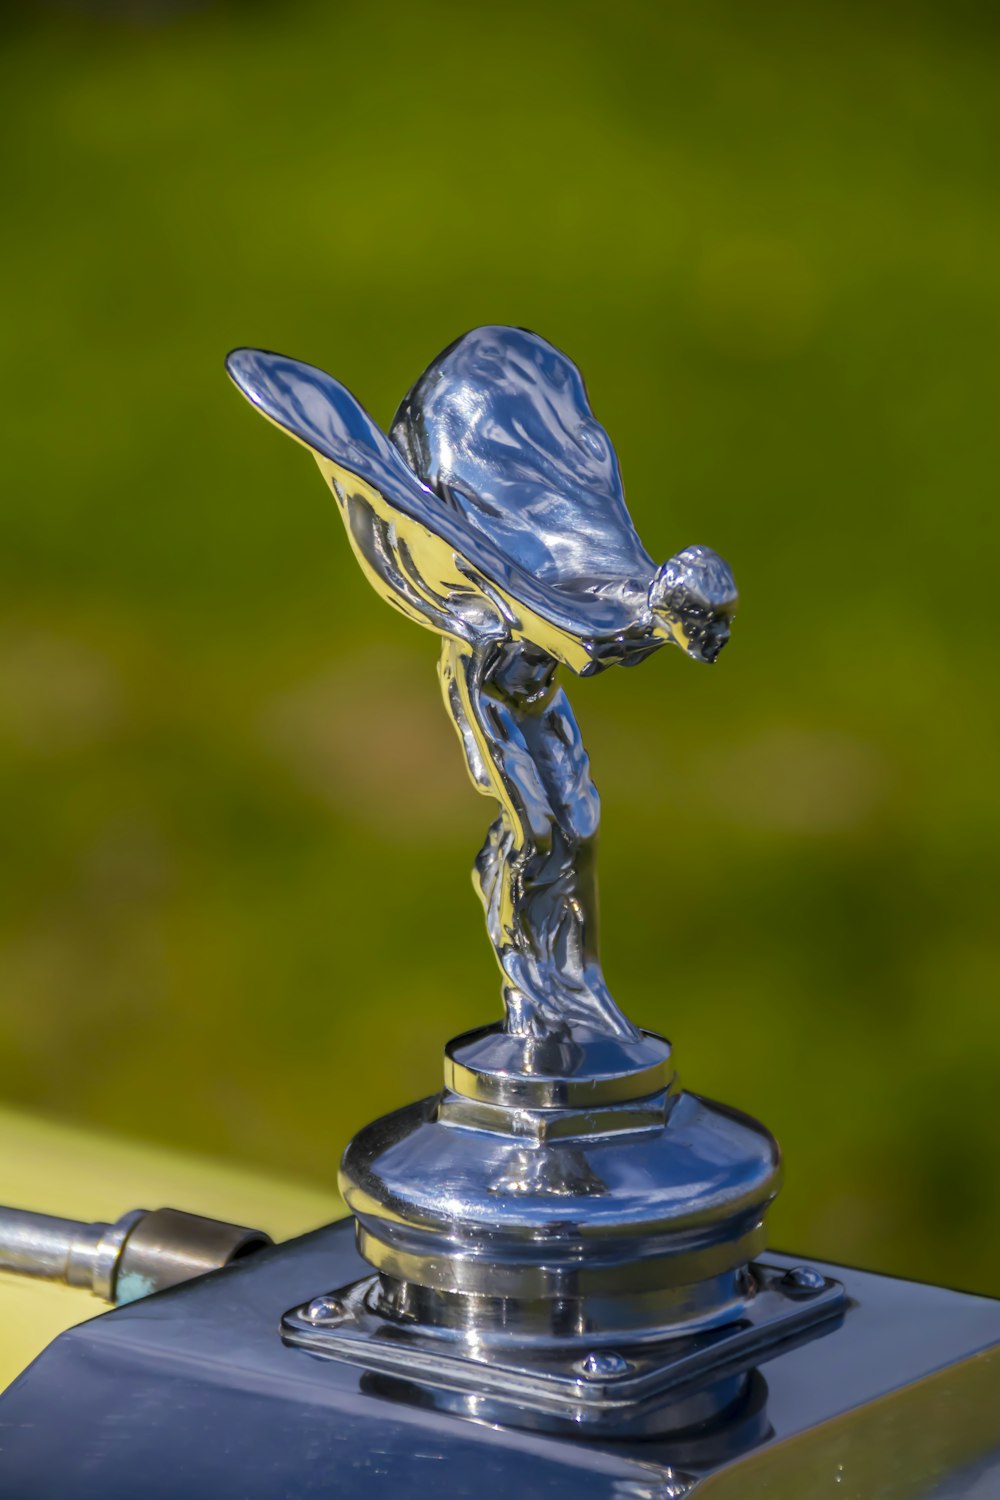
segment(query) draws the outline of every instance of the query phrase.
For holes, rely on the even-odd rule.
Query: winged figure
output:
[[[669,641],[698,661],[713,662],[728,639],[737,596],[729,566],[710,548],[691,545],[658,567],[643,547],[627,511],[616,453],[592,410],[577,366],[551,344],[527,330],[490,325],[465,334],[436,358],[405,397],[386,435],[345,388],[318,368],[266,351],[238,348],[226,360],[233,382],[263,414],[311,451],[336,497],[356,559],[378,593],[406,615],[443,636],[439,669],[445,703],[458,733],[474,785],[501,805],[473,871],[503,978],[507,1031],[526,1037],[612,1036],[631,1041],[638,1034],[611,998],[598,959],[594,855],[600,808],[580,732],[555,672],[560,664],[585,677],[617,664],[631,667]]]

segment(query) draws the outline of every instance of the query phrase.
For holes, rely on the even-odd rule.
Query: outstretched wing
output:
[[[488,539],[533,576],[562,591],[582,595],[594,588],[640,583],[644,592],[655,570],[638,537],[626,507],[617,458],[607,433],[594,417],[579,370],[565,355],[539,336],[518,328],[491,326],[476,329],[456,341],[433,362],[401,404],[390,434],[421,479],[451,508],[460,510],[477,534]]]
[[[631,617],[618,598],[595,596],[582,611],[573,595],[564,595],[519,556],[505,548],[503,534],[491,538],[454,495],[437,493],[420,480],[401,453],[345,388],[325,372],[285,356],[253,349],[237,349],[227,357],[227,370],[237,387],[265,416],[312,451],[342,506],[354,549],[375,588],[405,613],[442,632],[465,635],[463,607],[472,595],[487,596],[508,615],[514,633],[541,644],[579,671],[585,670],[595,640],[606,639],[628,627]]]
[[[268,418],[313,451],[339,467],[346,477],[358,477],[391,501],[444,508],[417,479],[394,446],[345,387],[323,371],[299,361],[262,350],[243,348],[232,351],[226,359],[226,369],[243,394]]]
[[[408,529],[404,518],[446,511],[447,506],[422,485],[384,434],[345,388],[321,370],[289,358],[259,350],[237,349],[227,357],[227,370],[238,387],[264,415],[311,450],[339,502],[353,548],[369,581],[383,597],[412,618],[441,632],[463,634],[462,620],[455,607],[475,591],[457,571],[447,540],[412,520]]]

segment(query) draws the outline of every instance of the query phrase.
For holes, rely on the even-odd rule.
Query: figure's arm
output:
[[[478,790],[497,799],[512,826],[519,847],[548,845],[556,815],[516,716],[508,704],[488,692],[487,675],[496,650],[493,642],[484,647],[448,639],[444,640],[439,671],[445,705],[462,742],[470,775]]]

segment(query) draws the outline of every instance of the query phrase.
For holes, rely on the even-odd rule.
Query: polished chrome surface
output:
[[[819,1332],[844,1312],[845,1294],[841,1283],[820,1273],[809,1298],[791,1294],[783,1270],[755,1264],[737,1320],[680,1338],[647,1335],[638,1343],[620,1341],[611,1348],[581,1330],[581,1343],[518,1340],[504,1323],[502,1306],[495,1307],[493,1324],[469,1341],[460,1323],[431,1319],[421,1307],[401,1309],[395,1338],[385,1339],[385,1302],[378,1279],[369,1277],[284,1315],[281,1336],[288,1343],[328,1357],[347,1358],[366,1369],[402,1378],[447,1395],[446,1409],[494,1421],[515,1421],[528,1405],[538,1427],[641,1436],[687,1430],[741,1408],[754,1365],[779,1345],[805,1333]]]
[[[123,1303],[229,1264],[232,1260],[271,1243],[269,1236],[260,1231],[170,1209],[128,1211],[113,1224],[66,1219],[0,1206],[0,1269],[86,1288],[105,1301]]]
[[[507,1033],[523,1039],[570,1038],[584,1032],[635,1043],[638,1034],[611,998],[598,959],[595,854],[599,801],[576,720],[554,673],[560,663],[585,676],[615,664],[634,665],[671,640],[697,660],[713,662],[727,639],[737,594],[727,564],[707,547],[688,547],[658,569],[642,546],[626,509],[616,455],[607,435],[592,414],[580,373],[568,358],[538,336],[516,328],[486,327],[466,334],[436,359],[404,399],[387,438],[345,388],[320,370],[285,357],[245,348],[231,353],[226,366],[239,388],[264,414],[311,450],[338,501],[357,560],[376,591],[403,613],[443,636],[440,675],[445,704],[459,736],[473,785],[499,803],[499,815],[475,864],[474,878],[503,976]],[[518,1054],[532,1073],[529,1048]]]
[[[681,1325],[706,1316],[732,1316],[732,1299],[741,1268],[764,1248],[763,1219],[780,1181],[777,1147],[766,1129],[746,1117],[688,1094],[650,1097],[649,1120],[634,1121],[623,1104],[622,1129],[581,1109],[562,1122],[564,1134],[526,1139],[513,1120],[491,1125],[462,1123],[463,1100],[446,1094],[412,1105],[362,1128],[345,1151],[340,1182],[358,1221],[359,1244],[366,1259],[382,1273],[440,1291],[557,1302],[593,1328]],[[719,1286],[710,1310],[673,1290],[729,1275],[731,1283]]]
[[[442,1093],[370,1124],[344,1152],[339,1185],[356,1218],[357,1247],[379,1278],[348,1343],[355,1352],[370,1339],[405,1356],[420,1347],[410,1334],[448,1335],[451,1358],[502,1357],[504,1348],[574,1368],[586,1353],[686,1338],[750,1321],[755,1285],[746,1267],[764,1248],[764,1216],[781,1178],[777,1145],[762,1125],[679,1090],[669,1043],[625,1019],[608,990],[598,956],[596,862],[599,802],[579,728],[556,674],[561,665],[586,678],[613,665],[635,665],[671,641],[697,661],[714,662],[727,640],[737,595],[727,564],[707,547],[688,547],[657,568],[627,514],[615,450],[591,410],[579,370],[551,344],[519,328],[486,327],[467,334],[438,356],[404,399],[386,437],[343,386],[319,370],[278,355],[242,348],[229,356],[228,373],[262,413],[312,451],[337,500],[357,561],[381,597],[442,637],[438,676],[473,785],[500,809],[473,870],[502,977],[505,1022],[466,1033],[448,1044]],[[334,1288],[303,1325],[330,1335],[351,1290]]]
[[[493,1025],[456,1036],[445,1048],[444,1077],[446,1087],[469,1099],[504,1106],[534,1106],[537,1110],[569,1107],[589,1109],[640,1100],[671,1086],[676,1080],[668,1041],[650,1032],[637,1032],[634,1039],[623,1041],[603,1035],[515,1039]]]

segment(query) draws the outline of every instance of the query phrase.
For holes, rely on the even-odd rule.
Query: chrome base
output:
[[[806,1307],[800,1294],[747,1271],[764,1249],[764,1215],[781,1178],[778,1149],[768,1131],[745,1115],[679,1090],[667,1041],[649,1032],[628,1040],[575,1033],[571,1040],[526,1038],[493,1027],[457,1038],[445,1051],[445,1089],[438,1095],[371,1123],[348,1145],[341,1168],[341,1191],[355,1215],[358,1250],[377,1275],[287,1315],[282,1333],[287,1340],[376,1370],[500,1405],[515,1395],[524,1420],[619,1423],[627,1407],[638,1422],[675,1382],[715,1364],[722,1346],[727,1360],[828,1313],[838,1297],[828,1287]],[[586,1360],[624,1362],[607,1382],[577,1368]]]
[[[579,1329],[566,1328],[563,1338],[519,1336],[504,1324],[504,1309],[494,1301],[474,1327],[417,1320],[404,1297],[387,1300],[381,1278],[372,1275],[287,1312],[281,1323],[282,1340],[313,1353],[342,1360],[409,1384],[440,1408],[512,1425],[634,1436],[681,1432],[737,1412],[747,1399],[751,1368],[774,1349],[839,1316],[846,1302],[842,1284],[806,1267],[792,1272],[756,1264],[744,1275],[740,1315],[722,1326],[676,1335],[660,1330],[611,1346]]]

